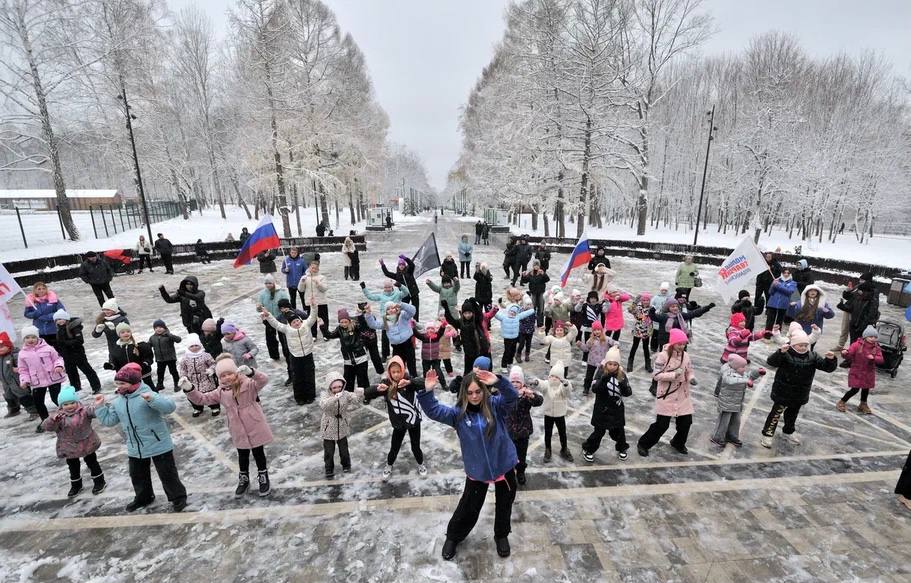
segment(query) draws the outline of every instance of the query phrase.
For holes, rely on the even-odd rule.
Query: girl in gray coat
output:
[[[732,354],[726,363],[722,365],[719,378],[715,388],[716,402],[719,416],[714,433],[709,441],[723,448],[728,442],[737,447],[741,447],[742,443],[739,439],[743,401],[747,387],[752,388],[755,380],[766,373],[765,369],[761,368],[748,369],[747,361],[742,357],[736,354]]]
[[[258,353],[258,348],[254,342],[242,331],[234,324],[230,322],[224,322],[221,326],[220,330],[223,335],[222,342],[222,346],[225,352],[231,355],[235,363],[238,367],[246,365],[252,369],[258,368],[255,357]]]

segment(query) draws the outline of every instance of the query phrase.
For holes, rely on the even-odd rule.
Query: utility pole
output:
[[[129,133],[136,176],[136,181],[140,200],[143,210],[144,218],[147,228],[149,245],[154,243],[150,223],[148,209],[146,201],[139,162],[132,125],[132,120],[137,118],[130,111],[124,84],[121,83],[122,94],[117,97],[123,101],[126,118],[126,127]]]
[[[696,226],[693,243],[693,248],[697,245],[703,202],[708,163],[711,145],[713,138],[713,132],[718,129],[714,125],[714,119],[715,105],[713,105],[711,111],[706,113],[709,117],[709,129],[702,181],[699,199],[696,221]]]

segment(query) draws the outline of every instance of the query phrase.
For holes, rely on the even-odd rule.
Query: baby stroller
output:
[[[876,327],[878,334],[878,338],[884,361],[882,365],[878,365],[880,368],[889,372],[892,378],[895,378],[899,367],[903,359],[903,353],[907,349],[906,338],[902,324],[887,320],[880,320],[876,322]]]
[[[102,254],[110,266],[115,275],[127,274],[132,275],[134,272],[132,261],[132,249],[115,249],[102,252]]]

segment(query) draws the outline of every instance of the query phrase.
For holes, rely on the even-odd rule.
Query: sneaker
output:
[[[710,442],[720,447],[725,447],[725,442],[717,439],[713,436],[710,438]]]
[[[427,467],[423,464],[419,464],[418,468],[418,472],[420,476],[426,476],[428,472]]]
[[[551,448],[546,448],[544,453],[543,460],[546,463],[551,461],[552,457],[552,452]]]
[[[796,431],[794,433],[788,434],[784,434],[786,439],[792,444],[795,445],[800,445],[801,441]]]
[[[698,386],[698,380],[695,378],[691,378],[690,381],[689,380],[691,386]]]
[[[133,512],[138,509],[150,505],[155,500],[155,496],[153,494],[150,499],[146,501],[140,501],[139,499],[135,499],[124,508],[128,512]]]
[[[92,494],[97,495],[103,492],[106,488],[106,482],[103,474],[99,474],[98,476],[92,476],[93,484]]]
[[[530,354],[527,352],[526,351],[524,358],[525,362],[530,362]]]
[[[8,409],[6,415],[5,413],[4,418],[10,418],[19,415],[21,411],[20,409]]]
[[[520,354],[516,354],[515,358],[515,362],[517,363],[521,363],[523,361],[522,359],[522,355]]]
[[[334,468],[332,469],[327,469],[329,468],[325,469],[325,474],[324,474],[326,479],[333,479],[334,477]]]
[[[447,538],[444,543],[442,550],[442,558],[445,560],[450,560],[456,555],[457,543],[451,539]]]
[[[81,478],[75,480],[71,480],[71,486],[67,495],[68,498],[72,498],[76,496],[81,492],[83,487],[83,483]]]
[[[343,473],[350,473],[352,469],[351,468],[350,466],[346,466],[348,467],[343,467]]]
[[[672,449],[678,453],[682,455],[688,455],[688,450],[686,446],[684,445],[679,446],[679,447],[672,444],[671,445]]]
[[[244,495],[248,489],[250,482],[248,474],[244,473],[239,473],[238,484],[235,491],[235,497],[240,497]]]
[[[501,374],[508,374],[509,371],[507,367],[501,367]]]
[[[637,443],[637,451],[640,457],[648,457],[649,455],[649,450],[645,448]]]
[[[550,357],[545,356],[547,357],[544,358],[544,362],[548,364],[551,362]]]
[[[503,558],[505,558],[509,556],[511,552],[509,542],[507,537],[500,538],[496,538],[495,541],[498,555]]]
[[[620,451],[622,452],[618,452],[618,459],[621,461],[625,461],[628,457],[628,453],[625,451]]]
[[[730,443],[736,447],[739,448],[743,446],[743,442],[741,440],[737,439],[728,439],[727,442]]]
[[[389,477],[391,476],[393,467],[389,464],[385,465],[382,473],[382,479],[384,482],[388,481]]]
[[[194,418],[197,418],[201,416],[203,412],[203,411],[194,410],[194,411],[191,416]]]
[[[220,409],[213,409],[211,415],[212,417],[216,417],[220,415]]]
[[[653,371],[652,365],[648,364],[645,367],[645,371],[648,373],[652,373]]]
[[[846,403],[842,400],[838,400],[835,405],[837,410],[840,412],[846,412]]]
[[[188,505],[186,497],[184,497],[177,500],[172,503],[172,508],[174,512],[182,512]]]
[[[35,432],[41,434],[39,433],[44,433],[45,431],[41,424],[39,424],[36,428]]]
[[[267,470],[258,471],[259,493],[261,497],[267,496],[271,491],[270,482]]]
[[[562,448],[560,452],[560,457],[567,461],[572,462],[574,462],[574,458],[570,451],[566,448]]]
[[[872,414],[872,410],[866,402],[861,402],[857,409],[858,413],[861,414],[868,414],[866,415]]]
[[[763,435],[760,441],[760,445],[766,448],[771,448],[773,443],[773,438],[768,436]]]
[[[594,454],[586,451],[587,450],[582,449],[581,451],[583,459],[587,462],[589,463],[593,463],[594,461]]]

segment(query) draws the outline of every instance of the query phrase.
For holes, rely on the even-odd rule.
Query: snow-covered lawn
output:
[[[100,238],[95,239],[89,211],[74,212],[74,217],[82,239],[76,242],[63,240],[56,213],[45,213],[23,214],[22,219],[29,245],[28,249],[24,248],[15,214],[0,214],[0,247],[3,251],[2,258],[4,262],[92,250],[134,247],[140,234],[146,235],[146,228],[131,229],[106,238],[97,212],[96,217]],[[152,224],[153,237],[160,231],[175,244],[194,243],[199,237],[208,242],[224,240],[229,232],[237,238],[243,226],[252,232],[258,223],[257,219],[248,219],[243,209],[237,206],[226,206],[227,219],[222,219],[217,207],[207,209],[200,213],[193,213],[188,220],[177,218]],[[314,237],[317,221],[316,208],[301,208],[301,236]],[[347,233],[352,227],[347,207],[339,212],[339,222],[335,221],[334,210],[330,210],[330,225],[337,235]],[[293,212],[290,217],[293,236],[298,236],[296,218]],[[274,221],[278,232],[282,235],[281,219],[277,215]],[[354,225],[356,229],[364,226],[362,222]],[[403,218],[396,213],[395,220],[399,221]]]

